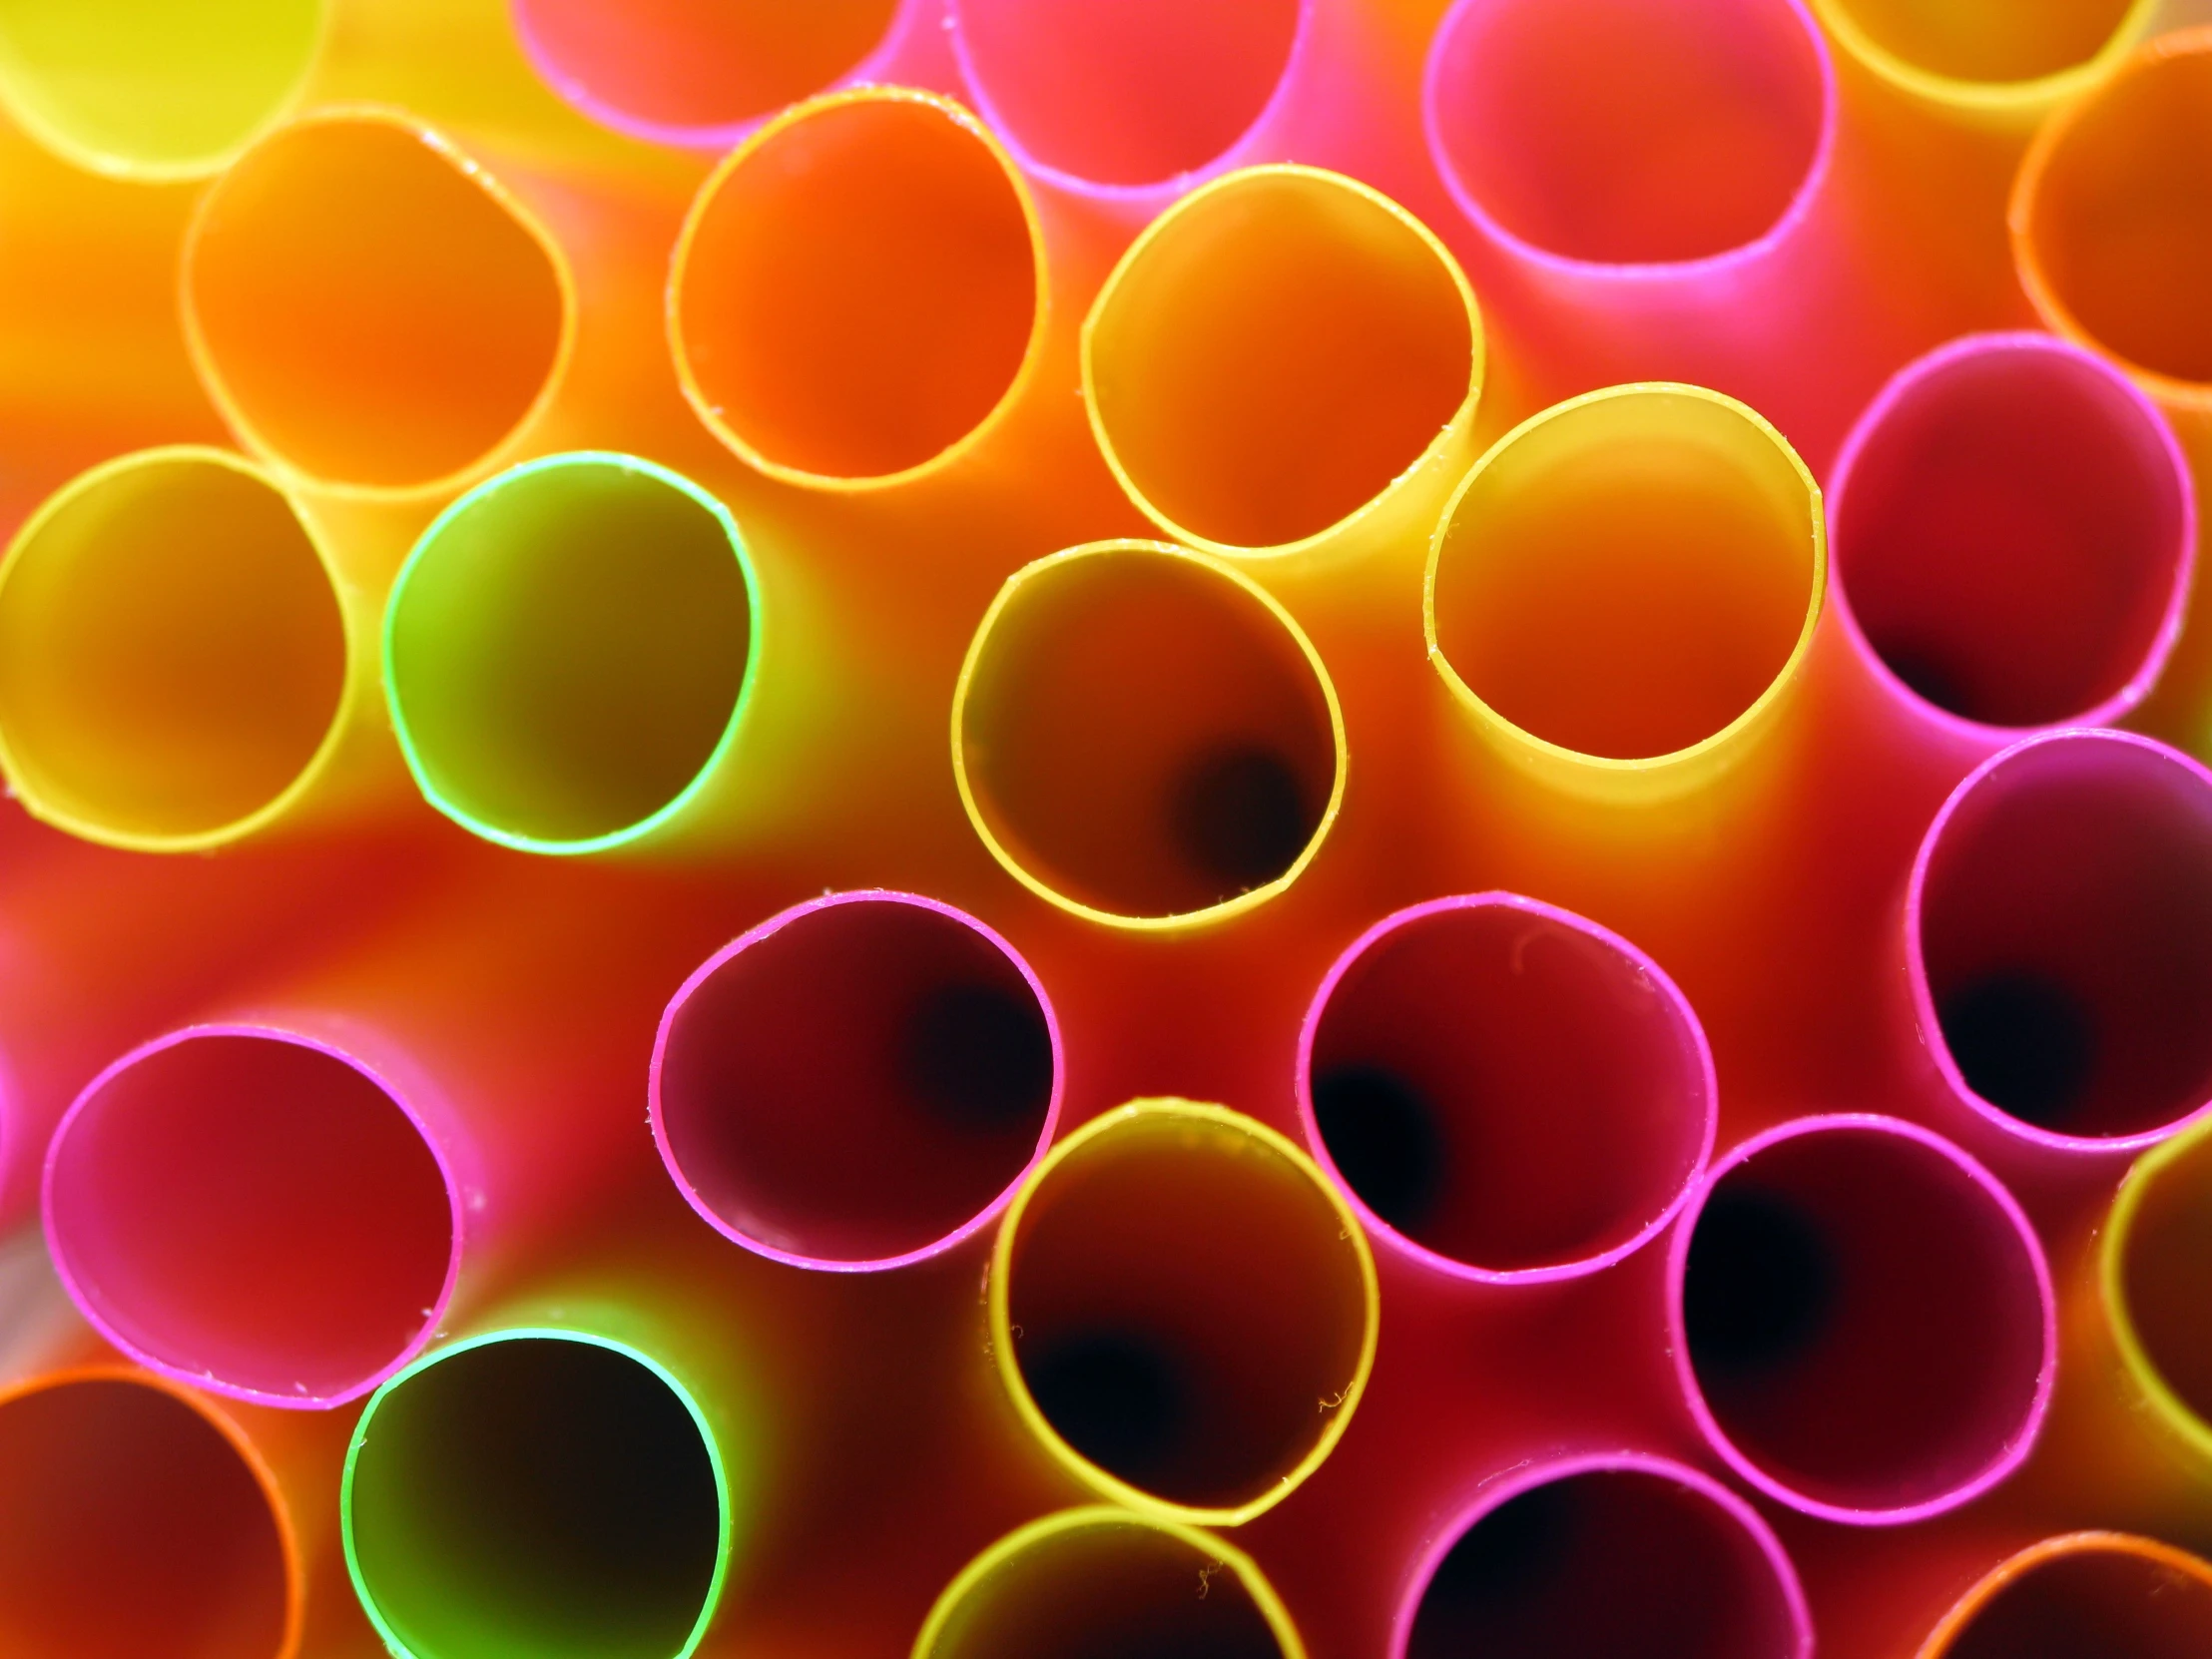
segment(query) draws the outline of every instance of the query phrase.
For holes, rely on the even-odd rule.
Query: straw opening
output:
[[[2212,1567],[2198,1557],[2152,1539],[2092,1531],[2045,1540],[2001,1564],[1951,1610],[1920,1651],[1923,1659],[2185,1659],[2212,1649]]]
[[[2149,1155],[2132,1173],[2113,1212],[2105,1240],[2108,1313],[2120,1335],[2123,1357],[2148,1388],[2154,1405],[2189,1442],[2212,1447],[2212,1336],[2203,1317],[2204,1289],[2212,1280],[2212,1140],[2194,1132]]]
[[[1823,4],[1869,41],[1877,52],[1933,79],[1995,86],[2044,81],[2090,65],[2139,24],[2147,9],[2141,0],[1973,0],[1934,7],[1911,0],[1823,0]]]

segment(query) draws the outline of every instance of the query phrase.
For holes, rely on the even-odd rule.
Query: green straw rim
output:
[[[2149,1352],[2135,1324],[2126,1293],[2125,1259],[2137,1218],[2149,1189],[2174,1165],[2203,1150],[2212,1137],[2212,1117],[2146,1151],[2129,1170],[2119,1188],[2101,1232],[2096,1267],[2103,1315],[2127,1380],[2142,1394],[2155,1421],[2198,1458],[2212,1463],[2212,1424],[2174,1389]]]

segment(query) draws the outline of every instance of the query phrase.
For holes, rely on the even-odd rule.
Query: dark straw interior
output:
[[[1942,1659],[2200,1659],[2212,1650],[2212,1584],[2165,1562],[2126,1549],[2096,1548],[2054,1554],[2036,1563],[1991,1596],[1950,1641]]]

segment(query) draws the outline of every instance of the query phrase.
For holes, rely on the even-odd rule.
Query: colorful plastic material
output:
[[[2212,1125],[2200,1124],[2145,1154],[2130,1171],[2117,1194],[2099,1239],[2097,1268],[2103,1311],[2132,1398],[2143,1402],[2161,1435],[2195,1470],[2212,1472],[2212,1338],[2201,1315],[2207,1291],[2212,1285]]]
[[[2154,1538],[2091,1530],[2048,1538],[2008,1557],[1973,1586],[1938,1622],[1919,1651],[1918,1659],[2065,1659],[2093,1655],[2101,1659],[2188,1659],[2212,1646],[2212,1563]]]
[[[2079,96],[2112,71],[2151,25],[2160,0],[1971,0],[1964,4],[1925,5],[1912,0],[1811,0],[1825,28],[1859,63],[1910,95],[1960,119],[2028,128],[2054,106]]]

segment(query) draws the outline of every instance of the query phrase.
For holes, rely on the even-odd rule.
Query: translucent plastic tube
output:
[[[1915,859],[1905,898],[1902,943],[1910,1016],[1906,1053],[1970,1127],[1999,1129],[2011,1143],[2076,1154],[2136,1150],[2169,1134],[2212,1104],[2212,774],[2175,750],[2131,734],[2069,730],[2022,741],[1982,764],[1959,785],[1936,816]]]
[[[1569,795],[1645,803],[1699,789],[1738,762],[1773,725],[1802,676],[1827,583],[1821,492],[1795,451],[1769,423],[1737,401],[1697,387],[1643,383],[1589,393],[1539,413],[1498,440],[1459,484],[1434,531],[1426,576],[1424,619],[1429,656],[1484,738],[1513,768]]]
[[[1315,0],[1229,0],[1202,8],[1155,0],[1101,6],[1081,0],[950,0],[949,37],[970,100],[1000,134],[1025,169],[1063,189],[1098,199],[1143,202],[1188,188],[1252,155],[1282,113],[1308,37]]]
[[[1189,1654],[1214,1659],[1304,1659],[1305,1648],[1280,1598],[1253,1559],[1219,1539],[1172,1520],[1103,1506],[1062,1511],[1036,1520],[998,1540],[968,1564],[938,1598],[915,1640],[911,1659],[1053,1659],[1072,1652]]]
[[[951,465],[989,439],[1035,372],[1044,345],[1047,288],[1044,241],[1025,182],[989,132],[951,100],[900,88],[863,87],[813,101],[779,116],[733,151],[699,190],[676,248],[667,292],[669,340],[685,395],[711,431],[749,463],[782,480],[830,490],[899,484]]]
[[[2102,1310],[2134,1417],[2147,1413],[2164,1450],[2179,1450],[2182,1466],[2212,1471],[2212,1339],[2201,1316],[2207,1287],[2212,1285],[2212,1125],[2202,1124],[2143,1155],[2121,1186],[2098,1241],[2097,1272]]]
[[[633,456],[578,451],[529,462],[493,477],[454,503],[425,531],[394,582],[384,618],[384,680],[394,731],[418,786],[429,803],[477,835],[523,851],[582,854],[617,847],[707,813],[736,744],[754,686],[762,624],[755,577],[743,536],[723,504],[687,479]]]
[[[1882,80],[1934,108],[1962,119],[2025,129],[2055,106],[2080,95],[2113,70],[2151,24],[2160,0],[1970,0],[1967,4],[1926,5],[1910,0],[1810,0],[1825,29],[1843,49]]]
[[[1240,914],[1289,887],[1316,854],[1341,806],[1347,762],[1342,715],[1325,667],[1287,610],[1228,564],[1163,543],[1112,540],[1074,548],[1023,567],[1000,590],[976,631],[955,689],[950,737],[956,780],[971,822],[999,863],[1038,895],[1087,919],[1128,927],[1165,928]]]
[[[1677,1213],[1712,1149],[1718,1106],[1711,1054],[1693,1010],[1661,968],[1628,941],[1590,921],[1531,899],[1494,891],[1439,899],[1401,910],[1371,927],[1335,961],[1316,994],[1301,1030],[1296,1084],[1303,1127],[1316,1159],[1343,1186],[1374,1238],[1422,1265],[1462,1279],[1532,1284],[1579,1276],[1613,1264],[1653,1238]]]
[[[1391,1632],[1388,1659],[1440,1659],[1471,1652],[1511,1659],[1560,1654],[1632,1654],[1651,1659],[1811,1659],[1814,1637],[1811,1616],[1794,1567],[1769,1526],[1752,1506],[1704,1473],[1662,1457],[1620,1452],[1533,1461],[1485,1483],[1474,1502],[1441,1528],[1413,1570]]]
[[[661,1023],[649,1081],[649,1113],[664,1162],[687,1202],[724,1236],[775,1261],[832,1272],[900,1267],[945,1253],[994,1220],[1051,1141],[1064,1086],[1059,1026],[1043,986],[1013,947],[978,920],[927,897],[872,890],[832,894],[780,913],[715,954],[679,989]]]
[[[1445,247],[1399,206],[1356,181],[1310,168],[1270,165],[1227,175],[1185,197],[1147,227],[1106,279],[1084,324],[1081,345],[1084,394],[1096,439],[1128,497],[1171,537],[1218,554],[1370,553],[1426,524],[1465,463],[1484,364],[1483,328],[1471,288]]]
[[[326,0],[217,0],[182,8],[120,0],[10,0],[0,8],[0,102],[28,133],[71,164],[141,181],[196,177],[219,170],[298,98],[324,39]]]
[[[1262,1124],[1220,1107],[1163,1098],[1118,1107],[1060,1142],[1017,1193],[998,1231],[987,1290],[991,1351],[1018,1415],[1054,1459],[1096,1491],[1148,1515],[1234,1526],[1276,1505],[1320,1466],[1348,1426],[1374,1364],[1380,1304],[1373,1260],[1351,1211],[1302,1151]]]
[[[2156,407],[2123,376],[2089,353],[2039,332],[1967,335],[1916,361],[1893,378],[1848,435],[1827,487],[1833,610],[1860,658],[1892,698],[1946,736],[1986,749],[2005,740],[2007,727],[2113,724],[2140,703],[2163,669],[2184,621],[2195,558],[2196,504],[2187,460]]]
[[[2092,1530],[2048,1538],[2010,1556],[1977,1582],[1939,1621],[1919,1650],[1918,1659],[2064,1659],[2074,1655],[2097,1655],[2104,1659],[2187,1659],[2212,1647],[2212,1563],[2156,1539]]]
[[[1753,1137],[1724,1156],[1706,1176],[1674,1234],[1668,1263],[1670,1353],[1692,1414],[1713,1449],[1747,1482],[1796,1510],[1852,1525],[1904,1524],[1954,1508],[2005,1479],[2029,1454],[2047,1407],[2057,1363],[2053,1290],[2040,1244],[2016,1202],[1986,1170],[1938,1136],[1899,1120],[1862,1114],[1803,1118]]]
[[[247,447],[295,480],[355,496],[416,497],[445,493],[492,467],[549,402],[570,353],[576,301],[565,258],[543,227],[469,156],[407,114],[368,105],[317,111],[276,130],[244,153],[204,195],[182,254],[182,297],[188,344],[211,397]]]

